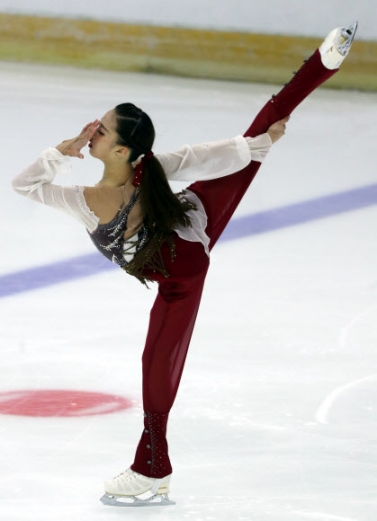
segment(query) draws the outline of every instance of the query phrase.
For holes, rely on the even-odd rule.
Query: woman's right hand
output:
[[[272,125],[269,128],[267,132],[269,135],[271,139],[272,143],[274,143],[282,137],[285,133],[286,128],[286,124],[289,120],[291,116],[289,116],[285,118],[276,122]]]
[[[89,141],[95,133],[100,123],[99,119],[89,123],[88,123],[77,137],[64,141],[55,148],[64,155],[75,157],[82,159],[84,158],[83,154],[81,153],[81,149],[86,146]]]

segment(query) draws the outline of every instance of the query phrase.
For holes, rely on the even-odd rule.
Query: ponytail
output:
[[[166,175],[160,163],[157,158],[153,156],[145,162],[140,187],[141,189],[140,200],[144,217],[144,222],[148,229],[163,233],[165,235],[170,235],[177,225],[187,227],[191,225],[190,219],[186,212],[197,207],[193,204],[186,201],[180,201],[177,196],[173,193],[167,180]]]
[[[180,201],[177,196],[173,193],[167,180],[166,175],[159,161],[152,154],[143,164],[141,177],[138,181],[140,192],[140,200],[144,217],[144,224],[150,231],[159,233],[166,237],[172,235],[174,228],[179,226],[187,227],[191,225],[190,219],[187,214],[188,210],[196,209],[195,205],[186,201]],[[129,163],[133,163],[142,155],[151,152],[155,137],[154,125],[148,115],[131,103],[125,103],[115,107],[115,112],[117,119],[117,125],[116,130],[119,138],[117,143],[131,149]]]

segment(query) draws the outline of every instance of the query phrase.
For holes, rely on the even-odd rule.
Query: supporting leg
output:
[[[200,243],[191,243],[176,237],[175,241],[176,251],[176,259],[171,263],[168,248],[161,250],[170,276],[166,280],[159,280],[159,291],[151,311],[148,333],[142,359],[143,375],[143,386],[144,428],[136,453],[134,462],[131,469],[148,477],[161,478],[171,473],[172,469],[169,458],[166,437],[168,414],[175,400],[182,374],[199,307],[204,283],[209,264],[209,259]]]

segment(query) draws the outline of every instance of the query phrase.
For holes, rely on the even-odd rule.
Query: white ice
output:
[[[22,389],[77,389],[119,394],[133,400],[134,408],[119,413],[79,418],[36,418],[0,415],[0,521],[104,521],[118,519],[298,521],[375,521],[377,513],[377,207],[371,207],[219,245],[214,250],[203,299],[181,386],[169,422],[169,444],[174,470],[170,495],[178,504],[162,509],[113,509],[101,505],[102,482],[130,465],[142,426],[140,358],[155,289],[149,291],[120,270],[0,299],[0,392]],[[276,88],[270,86],[195,80],[1,63],[1,242],[0,275],[95,251],[84,230],[71,218],[26,200],[11,192],[10,179],[45,149],[78,132],[82,126],[122,101],[132,101],[149,112],[157,124],[157,151],[173,150],[180,145],[239,135]],[[320,90],[313,94],[292,117],[286,136],[273,149],[237,212],[238,216],[376,183],[377,150],[376,145],[377,96],[373,94]],[[74,175],[63,183],[94,184],[101,174],[100,165],[87,155],[84,161],[74,160]]]

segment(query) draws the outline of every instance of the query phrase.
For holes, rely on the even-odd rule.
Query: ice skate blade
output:
[[[358,21],[356,21],[349,27],[347,29],[343,28],[341,31],[341,37],[343,41],[339,44],[338,49],[341,55],[346,56],[348,56],[347,55],[355,37],[358,26]]]
[[[99,499],[103,504],[107,506],[124,507],[148,507],[164,506],[175,505],[176,503],[170,500],[167,494],[156,494],[148,498],[144,499],[134,496],[120,496],[114,495],[106,494]]]

